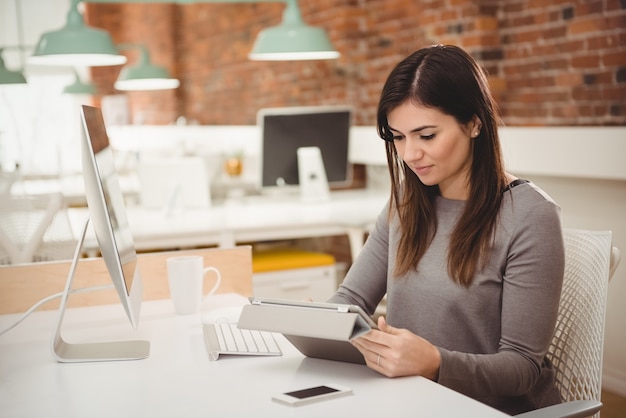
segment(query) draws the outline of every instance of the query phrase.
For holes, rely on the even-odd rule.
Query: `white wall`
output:
[[[25,65],[26,58],[30,56],[42,32],[61,28],[65,23],[71,0],[0,0],[0,47],[10,47],[20,45],[27,47],[24,51],[9,49],[2,53],[7,69],[15,71],[22,69],[28,81],[26,85],[0,85],[0,165],[5,169],[11,169],[18,162],[23,172],[31,174],[58,174],[65,171],[75,171],[80,168],[80,160],[77,153],[63,153],[64,149],[78,149],[78,106],[84,98],[62,94],[63,88],[74,81],[72,68],[38,67]],[[84,73],[85,69],[76,68],[79,72]]]
[[[42,32],[55,28],[59,28],[63,25],[72,0],[0,0],[0,46],[13,46],[18,44],[20,40],[23,45],[34,47]],[[4,58],[8,67],[15,70],[20,64],[20,55],[12,51]],[[30,55],[32,49],[24,52]],[[22,34],[19,33],[21,23]]]

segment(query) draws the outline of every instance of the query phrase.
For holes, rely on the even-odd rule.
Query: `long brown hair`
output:
[[[377,127],[379,136],[386,141],[386,150],[392,187],[390,213],[394,207],[398,214],[401,234],[394,274],[397,278],[418,267],[419,262],[435,234],[437,227],[435,207],[435,198],[440,193],[437,185],[425,186],[397,154],[387,117],[390,111],[407,101],[437,109],[455,118],[459,124],[465,125],[477,116],[482,123],[479,135],[472,142],[472,162],[469,181],[469,198],[450,238],[448,258],[448,270],[451,277],[460,284],[469,286],[477,269],[481,268],[489,254],[503,192],[506,186],[506,178],[497,129],[498,122],[497,109],[483,71],[472,57],[459,47],[448,45],[437,45],[418,50],[403,60],[392,70],[383,88],[377,112]]]

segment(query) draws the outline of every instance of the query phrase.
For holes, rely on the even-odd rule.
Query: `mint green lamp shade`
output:
[[[26,84],[27,82],[24,76],[21,72],[8,70],[5,66],[4,60],[1,55],[2,53],[2,49],[0,49],[0,85],[11,84]]]
[[[82,82],[77,74],[75,72],[75,81],[69,85],[64,88],[63,93],[67,94],[80,95],[96,95],[96,89],[94,85]]]
[[[65,66],[105,66],[120,65],[126,63],[126,57],[119,53],[108,33],[103,30],[86,26],[78,9],[78,0],[73,0],[72,5],[68,13],[66,25],[61,29],[44,33],[41,37],[32,56],[28,58],[28,63],[36,65]]]
[[[141,45],[141,53],[139,63],[135,66],[122,68],[119,76],[114,86],[117,90],[126,91],[144,91],[174,89],[179,87],[180,83],[178,79],[172,78],[166,69],[162,67],[154,65],[150,62],[149,53],[145,47]]]
[[[323,29],[309,26],[294,26],[282,24],[278,26],[265,29],[260,32],[257,38],[252,50],[249,55],[249,59],[254,60],[313,60],[334,59],[338,58],[340,54],[334,49]]]
[[[274,61],[283,60],[316,60],[335,59],[340,56],[331,43],[323,28],[310,26],[304,23],[296,0],[288,0],[283,15],[283,19],[280,25],[261,30],[248,57],[252,60],[270,60]]]

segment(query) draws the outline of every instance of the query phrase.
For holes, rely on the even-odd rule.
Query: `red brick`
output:
[[[586,55],[573,57],[571,63],[572,63],[572,67],[577,68],[589,69],[590,68],[597,68],[600,64],[600,57],[596,53],[592,55]]]
[[[606,19],[600,14],[598,17],[575,19],[569,23],[569,34],[573,35],[582,34],[592,33],[596,33],[601,30],[606,29],[607,25]]]
[[[602,57],[602,62],[605,67],[615,67],[626,66],[626,49],[622,50],[618,50],[604,53]]]
[[[493,31],[498,29],[498,20],[494,17],[479,17],[474,20],[474,26],[476,30],[483,31]]]
[[[555,77],[555,81],[557,86],[573,86],[582,84],[582,75],[579,73],[573,73],[563,72]]]

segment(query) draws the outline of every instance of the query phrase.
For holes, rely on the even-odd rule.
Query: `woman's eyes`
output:
[[[433,133],[427,135],[423,134],[418,137],[423,140],[431,140],[435,138],[435,134]],[[393,135],[392,138],[395,141],[399,141],[404,139],[406,137],[403,135]]]

